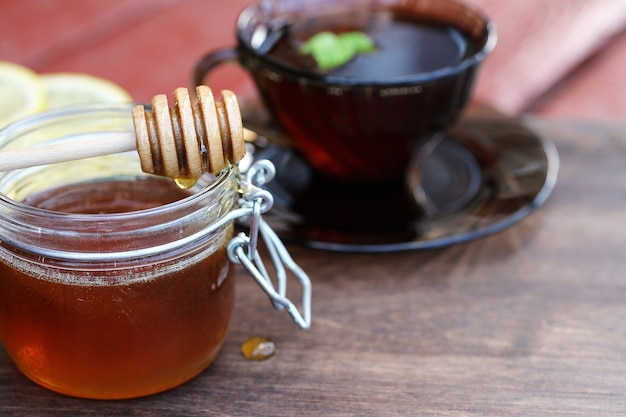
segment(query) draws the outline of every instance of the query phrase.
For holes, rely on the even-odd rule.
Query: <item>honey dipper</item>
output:
[[[138,105],[131,109],[135,133],[114,133],[97,142],[92,139],[49,145],[21,150],[0,152],[0,172],[103,155],[137,150],[140,158],[142,170],[147,173],[176,178],[182,177],[197,178],[205,172],[217,174],[228,165],[229,161],[235,163],[242,159],[245,154],[244,129],[239,106],[235,94],[227,90],[222,91],[222,101],[215,101],[211,88],[201,85],[196,87],[196,103],[192,104],[187,88],[178,88],[173,92],[176,102],[174,108],[169,107],[166,95],[162,94],[153,97],[151,111],[146,111],[143,105]]]

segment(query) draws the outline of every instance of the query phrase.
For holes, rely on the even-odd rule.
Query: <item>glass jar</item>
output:
[[[205,175],[189,190],[179,189],[171,180],[142,173],[137,152],[129,152],[0,173],[0,337],[9,356],[27,377],[52,390],[74,396],[99,399],[118,399],[148,395],[177,386],[199,374],[214,361],[226,335],[234,301],[233,261],[243,252],[241,248],[229,249],[234,227],[234,213],[247,214],[252,210],[240,206],[241,190],[252,186],[243,184],[236,165],[215,176]],[[0,151],[85,139],[104,140],[110,133],[133,132],[130,105],[105,105],[55,110],[24,119],[0,131]]]

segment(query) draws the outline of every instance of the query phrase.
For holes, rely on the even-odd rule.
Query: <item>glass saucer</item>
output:
[[[301,243],[314,248],[348,252],[388,252],[439,248],[480,238],[503,230],[517,223],[543,204],[554,188],[558,174],[559,158],[554,144],[518,120],[501,116],[467,115],[455,127],[432,142],[430,148],[407,174],[403,184],[371,184],[359,186],[338,183],[324,177],[311,168],[303,158],[267,120],[254,117],[244,111],[244,125],[257,132],[263,132],[250,148],[252,159],[270,159],[277,168],[276,178],[265,187],[275,196],[274,207],[264,217],[283,240]]]

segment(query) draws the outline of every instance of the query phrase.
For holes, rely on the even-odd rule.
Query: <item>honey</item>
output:
[[[174,181],[179,188],[185,190],[191,188],[195,184],[197,180],[196,178],[184,177],[180,176],[182,177],[178,177],[174,178]]]
[[[233,304],[234,284],[231,267],[222,247],[150,265],[131,264],[114,269],[95,271],[75,271],[68,265],[51,259],[38,263],[26,253],[0,264],[0,327],[6,349],[24,374],[50,389],[72,395],[94,398],[116,398],[141,396],[178,385],[205,369],[216,357],[226,333]],[[164,205],[185,195],[172,184],[161,180],[116,181],[68,186],[31,197],[28,202],[50,210],[80,213],[117,213]],[[104,251],[119,250],[119,243],[96,241],[90,250]]]
[[[250,338],[243,343],[241,348],[241,352],[244,357],[245,358],[252,361],[260,361],[268,359],[274,355],[276,350],[275,343],[268,338],[259,336],[255,336]]]

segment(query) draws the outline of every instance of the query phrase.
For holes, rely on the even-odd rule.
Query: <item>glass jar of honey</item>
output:
[[[98,399],[117,399],[144,396],[180,385],[206,369],[215,359],[226,335],[234,302],[234,262],[245,250],[233,243],[235,218],[253,213],[253,223],[258,222],[256,203],[241,203],[243,191],[256,188],[244,181],[237,166],[232,166],[215,177],[205,173],[192,188],[182,189],[171,180],[142,173],[137,152],[129,152],[0,173],[0,338],[8,355],[28,378],[52,390],[74,396]],[[0,131],[0,151],[86,139],[105,140],[110,133],[133,132],[130,105],[99,105],[54,110],[24,119]],[[271,281],[261,276],[256,278],[272,291]],[[285,298],[274,293],[273,304],[280,304]]]

